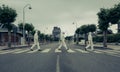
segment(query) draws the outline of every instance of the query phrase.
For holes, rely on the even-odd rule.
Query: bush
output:
[[[97,37],[93,37],[93,41],[98,42],[103,42],[103,36],[95,36]]]
[[[107,35],[107,42],[110,43],[115,42],[119,42],[120,44],[120,34],[109,34],[111,35]],[[97,37],[93,37],[93,41],[98,42],[103,42],[103,36],[95,36]]]

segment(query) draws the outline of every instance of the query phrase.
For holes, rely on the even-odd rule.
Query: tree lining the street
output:
[[[99,29],[103,31],[103,47],[106,48],[107,46],[107,31],[110,26],[110,24],[113,25],[114,24],[118,24],[118,32],[120,32],[119,30],[120,30],[119,26],[120,28],[119,23],[120,25],[119,21],[120,23],[120,3],[117,4],[113,6],[115,7],[107,9],[103,8],[102,7],[98,13],[97,13],[99,21],[98,19],[98,22],[99,26],[98,24]]]
[[[30,32],[34,30],[34,26],[32,24],[28,23],[25,24],[25,30],[29,33],[26,35],[28,35],[27,39],[28,37],[28,45],[30,45],[30,37],[31,33]]]
[[[89,32],[95,32],[96,30],[96,25],[94,24],[89,24],[87,25],[83,25],[76,29],[75,34],[76,32],[78,36],[77,37],[79,37],[79,35],[84,35],[85,43],[86,46],[87,44],[87,37]],[[79,40],[76,41],[79,42]],[[76,38],[78,39],[80,38]],[[81,37],[81,39],[82,39],[82,38]],[[77,44],[78,44],[78,43],[77,42]]]
[[[5,26],[8,30],[8,47],[11,48],[11,30],[13,29],[13,25],[12,24],[16,19],[17,15],[16,10],[12,8],[5,5],[1,5],[3,6],[0,6],[0,23],[5,25]]]

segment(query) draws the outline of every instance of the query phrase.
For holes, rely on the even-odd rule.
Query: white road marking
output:
[[[70,49],[68,50],[67,51],[67,52],[72,53],[76,52],[71,49]]]
[[[56,72],[60,72],[60,68],[59,59],[59,55],[57,55],[56,67]]]
[[[120,55],[118,51],[109,50],[105,51],[103,50],[99,50],[98,52],[102,53],[113,56],[118,57],[120,57]],[[97,53],[97,52],[96,51],[96,53]]]
[[[120,51],[114,50],[114,52],[120,53]]]
[[[6,50],[0,53],[1,54],[5,54],[15,52],[20,50],[22,49],[17,49],[13,50]]]
[[[95,53],[103,53],[99,51],[94,50],[96,51],[92,51]]]
[[[23,50],[19,51],[13,53],[16,54],[17,54],[25,52],[30,51],[30,49],[24,49],[26,50]]]
[[[40,52],[42,53],[46,53],[50,51],[50,49],[46,49],[42,51]]]
[[[61,52],[61,50],[55,49],[55,52]]]
[[[0,50],[0,53],[3,53],[5,51]]]
[[[105,51],[105,53],[112,54],[119,54],[117,52],[111,51]]]
[[[79,49],[74,49],[76,50],[83,53],[88,53],[90,52]]]
[[[32,51],[26,52],[29,53],[34,53],[38,51],[37,49]]]
[[[116,57],[120,57],[120,55],[116,54],[105,53],[108,55],[115,56]]]

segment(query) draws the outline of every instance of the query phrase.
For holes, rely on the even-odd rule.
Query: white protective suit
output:
[[[91,47],[91,50],[94,50],[93,45],[93,41],[92,37],[91,32],[89,32],[88,39],[88,46],[87,44],[86,49],[89,47]]]
[[[32,49],[37,45],[38,50],[40,50],[40,48],[38,38],[38,31],[36,31],[34,35],[34,43],[31,48]]]
[[[63,45],[66,49],[67,51],[68,49],[66,44],[65,41],[64,33],[61,33],[60,36],[60,44],[58,48],[59,50]]]

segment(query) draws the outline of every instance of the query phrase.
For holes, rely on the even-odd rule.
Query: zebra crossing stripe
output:
[[[74,49],[76,50],[83,53],[88,53],[90,52],[79,49]]]
[[[105,53],[112,54],[119,54],[117,52],[109,51],[108,51]]]
[[[40,52],[42,53],[46,53],[50,51],[50,49],[46,49],[42,51]]]
[[[37,49],[32,51],[26,52],[29,53],[34,53],[38,51]]]
[[[61,52],[61,50],[55,49],[55,53],[60,52]]]
[[[70,49],[68,50],[67,51],[67,52],[72,53],[76,52],[71,49]]]
[[[103,52],[97,51],[92,51],[95,53],[101,53]]]
[[[15,54],[23,53],[29,51],[31,50],[29,49],[24,49],[26,50],[23,50],[19,51],[13,53]]]
[[[7,50],[0,53],[1,54],[5,54],[15,52],[20,50],[22,49],[17,49],[13,50]]]
[[[114,52],[120,53],[120,51],[118,51],[114,50]]]
[[[2,53],[4,52],[0,50],[0,53]]]

